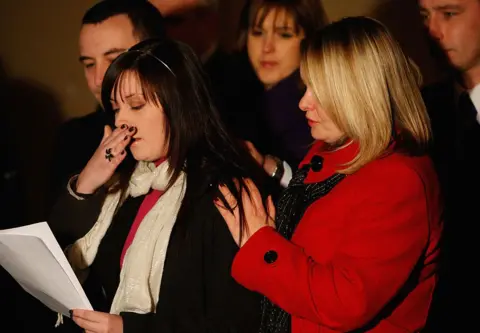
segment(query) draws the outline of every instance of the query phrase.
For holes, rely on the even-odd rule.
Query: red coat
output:
[[[315,202],[307,209],[294,234],[291,242],[283,238],[273,228],[265,227],[256,232],[239,251],[233,263],[232,274],[239,283],[266,296],[292,315],[292,333],[321,333],[344,332],[372,325],[378,315],[406,284],[412,287],[411,292],[372,328],[364,332],[376,333],[417,332],[424,326],[436,281],[438,246],[441,230],[441,209],[438,181],[429,157],[409,157],[396,152],[368,164],[343,180],[328,194]],[[314,154],[322,155],[324,159],[323,168],[318,172],[310,171],[305,183],[322,181],[333,174],[335,167],[350,160],[356,154],[357,146],[353,144],[336,152],[321,152],[321,143],[316,143],[303,162],[308,162]],[[407,283],[415,267],[419,267],[420,277],[415,281]],[[264,255],[271,250],[276,252],[276,260],[272,264],[272,251],[265,262]]]

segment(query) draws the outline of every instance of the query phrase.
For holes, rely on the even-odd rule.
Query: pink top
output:
[[[127,237],[121,254],[120,261],[120,267],[122,267],[125,254],[129,247],[132,243],[136,233],[142,221],[146,215],[151,209],[155,204],[164,192],[158,190],[152,189],[145,197],[138,211]],[[157,167],[166,160],[166,157],[155,162],[155,164]]]

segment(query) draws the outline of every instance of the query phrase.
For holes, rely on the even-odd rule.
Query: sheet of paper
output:
[[[69,316],[69,309],[93,309],[68,261],[46,222],[41,222],[32,225],[4,230],[0,230],[0,263],[16,280],[26,291],[43,303],[53,311]]]

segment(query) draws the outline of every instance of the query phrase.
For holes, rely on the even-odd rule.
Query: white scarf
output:
[[[133,312],[140,314],[154,312],[158,301],[166,253],[172,229],[185,194],[186,184],[186,177],[182,172],[173,185],[159,199],[143,219],[136,233],[132,243],[126,252],[120,274],[120,282],[110,309],[110,313],[117,314],[124,311]],[[84,272],[94,261],[99,245],[110,225],[120,200],[120,191],[107,195],[98,219],[90,231],[82,238],[76,241],[70,248],[68,252],[69,261],[77,274]],[[169,166],[167,160],[157,167],[152,162],[139,162],[130,180],[127,194],[134,197],[147,194],[150,189],[165,190],[170,177],[167,171]]]

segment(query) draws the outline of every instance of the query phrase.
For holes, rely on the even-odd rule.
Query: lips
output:
[[[318,123],[317,121],[314,121],[308,118],[306,118],[308,125],[311,127]]]
[[[270,68],[274,67],[279,63],[275,61],[262,61],[261,60],[260,65],[265,68]]]
[[[132,137],[131,141],[131,145],[135,145],[137,143],[142,139],[140,138],[138,138]]]

